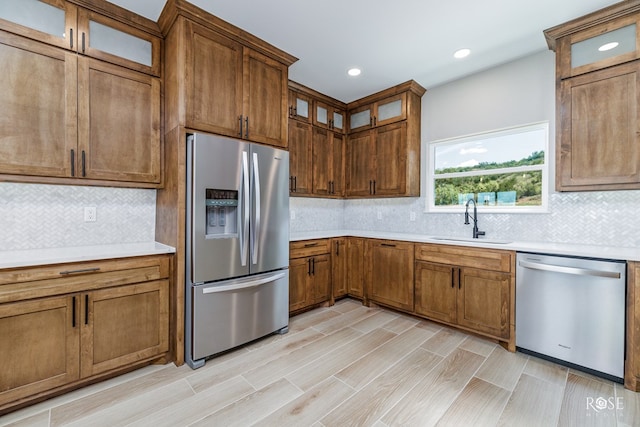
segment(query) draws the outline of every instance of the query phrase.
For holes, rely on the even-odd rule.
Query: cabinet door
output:
[[[79,338],[78,299],[71,296],[63,296],[22,302],[10,303],[0,305],[0,376],[0,405],[39,393],[71,382],[79,378]]]
[[[347,241],[347,263],[348,267],[347,272],[347,285],[348,295],[359,298],[364,298],[365,269],[364,254],[364,240],[360,238],[349,238]]]
[[[332,195],[342,197],[345,193],[344,177],[345,173],[344,169],[345,155],[345,137],[343,134],[335,133],[331,133],[332,139],[331,147],[330,176]]]
[[[310,261],[311,257],[306,257],[304,258],[296,258],[290,260],[289,269],[289,311],[292,312],[306,307],[311,304],[312,295],[309,289],[310,283]]]
[[[70,177],[72,171],[71,152],[76,149],[77,141],[77,55],[69,52],[24,38],[0,31],[0,62],[2,66],[2,77],[0,81],[0,101],[2,108],[0,119],[0,174],[58,177]]]
[[[345,112],[342,110],[336,110],[334,109],[331,113],[331,129],[338,132],[344,133],[346,129],[345,128]]]
[[[289,118],[291,118],[307,123],[311,122],[312,106],[312,100],[309,96],[299,92],[293,90],[289,90],[289,106],[288,110],[289,114]]]
[[[79,100],[78,119],[79,145],[77,176],[94,179],[124,181],[159,184],[161,161],[160,126],[160,82],[158,78],[89,58],[79,58]]]
[[[313,126],[313,140],[312,144],[313,150],[313,193],[322,196],[332,195],[331,175],[332,161],[332,147],[330,133],[328,130]]]
[[[348,285],[347,276],[348,266],[351,267],[348,262],[346,238],[337,238],[332,240],[331,264],[332,266],[332,297],[333,299],[345,296],[348,292]]]
[[[78,16],[78,51],[83,54],[152,75],[160,76],[160,62],[161,40],[147,33],[115,20],[106,17],[97,13],[83,9],[79,9]]]
[[[375,172],[374,194],[378,196],[395,195],[403,195],[406,190],[406,129],[407,123],[403,122],[382,127],[377,129],[375,133],[376,173]]]
[[[373,194],[373,182],[375,172],[373,168],[376,144],[372,136],[372,131],[366,131],[355,134],[349,135],[347,146],[349,167],[346,172],[347,176],[347,183],[346,192],[347,196],[368,196]]]
[[[289,120],[289,127],[290,171],[290,192],[291,196],[312,194],[312,175],[313,171],[312,166],[313,161],[312,140],[312,125],[294,120]]]
[[[414,248],[412,243],[408,243],[384,241],[368,241],[366,252],[367,298],[375,302],[408,311],[414,311]]]
[[[312,284],[313,302],[315,304],[325,302],[331,300],[331,268],[330,255],[328,254],[313,257],[311,260],[311,274],[313,285]]]
[[[384,99],[384,100],[376,102],[374,108],[373,126],[380,126],[404,120],[407,118],[406,99],[406,92]]]
[[[415,312],[420,315],[450,323],[456,323],[456,302],[458,282],[458,275],[459,269],[448,266],[416,261],[415,270]]]
[[[348,115],[349,119],[349,132],[359,131],[365,129],[371,128],[373,125],[373,105],[365,105],[349,111]]]
[[[287,148],[287,112],[288,70],[286,66],[278,62],[248,48],[244,48],[244,81],[243,85],[244,101],[244,138],[253,141],[280,147]]]
[[[314,101],[314,125],[327,129],[339,132],[344,132],[344,119],[345,115],[344,111],[340,110],[320,101]]]
[[[473,269],[463,268],[461,272],[458,294],[457,309],[457,318],[458,324],[500,338],[509,338],[509,320],[511,303],[510,298],[510,284],[511,278],[510,274]]]
[[[207,29],[191,22],[185,22],[187,45],[185,62],[187,81],[184,83],[186,87],[186,126],[198,130],[235,137],[241,137],[241,122],[243,98],[242,94],[243,74],[243,50],[242,45]]]
[[[81,298],[82,306],[80,313],[82,328],[81,347],[82,351],[81,362],[82,377],[93,375],[157,356],[168,351],[169,333],[169,284],[167,280],[151,282],[105,289],[83,294]]]
[[[18,1],[0,1],[0,28],[15,33],[22,34],[32,39],[66,49],[77,50],[77,34],[75,30],[77,18],[77,7],[66,0],[20,0]]]
[[[561,95],[559,112],[561,124],[559,150],[559,160],[556,185],[558,190],[564,191],[608,189],[640,188],[640,110],[638,106],[638,91],[640,91],[640,63],[634,62],[568,79],[561,82]]]

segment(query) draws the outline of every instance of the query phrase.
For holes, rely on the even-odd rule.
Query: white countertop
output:
[[[68,263],[74,262],[129,257],[175,253],[175,248],[156,242],[147,242],[143,243],[130,243],[86,246],[55,248],[9,251],[0,251],[0,268],[12,268],[51,264]]]
[[[347,236],[426,243],[431,243],[475,247],[482,247],[516,251],[575,256],[619,260],[640,261],[640,248],[569,244],[564,243],[544,242],[511,241],[507,243],[491,243],[491,239],[472,239],[460,238],[461,240],[443,240],[433,236],[417,234],[353,230],[333,230],[329,231],[299,232],[292,232],[290,236],[291,241],[338,237]],[[455,239],[460,237],[451,237]]]

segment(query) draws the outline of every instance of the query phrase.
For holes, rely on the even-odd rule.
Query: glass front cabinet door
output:
[[[160,76],[160,60],[161,38],[126,24],[77,6],[63,0],[21,0],[19,1],[0,1],[0,29],[15,33],[49,44],[155,76]]]
[[[561,78],[567,78],[627,62],[640,58],[639,51],[640,42],[638,29],[640,22],[640,18],[633,16],[629,16],[624,18],[592,27],[586,30],[574,33],[568,37],[564,37],[558,40],[557,53],[560,58],[564,58],[560,66]]]

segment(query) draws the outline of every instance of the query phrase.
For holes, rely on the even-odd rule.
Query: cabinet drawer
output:
[[[161,279],[169,277],[170,261],[170,255],[142,257],[63,264],[49,265],[0,271],[0,303],[77,292],[106,287],[117,286]]]
[[[415,259],[418,260],[451,265],[462,267],[469,267],[487,270],[507,272],[511,272],[514,256],[514,252],[489,249],[479,249],[473,248],[442,245],[435,245],[426,244],[415,246]]]
[[[290,242],[290,257],[291,259],[304,257],[323,254],[329,253],[331,244],[330,239],[320,239],[318,240],[308,240],[304,241]]]

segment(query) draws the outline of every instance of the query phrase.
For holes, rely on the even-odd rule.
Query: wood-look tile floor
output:
[[[626,390],[620,385],[519,353],[510,353],[495,343],[434,323],[378,308],[368,308],[353,300],[341,300],[331,307],[317,309],[291,318],[289,334],[271,336],[208,361],[203,368],[192,370],[187,366],[152,366],[51,399],[0,418],[0,425],[25,426],[249,426],[431,426],[640,426],[640,395]]]

